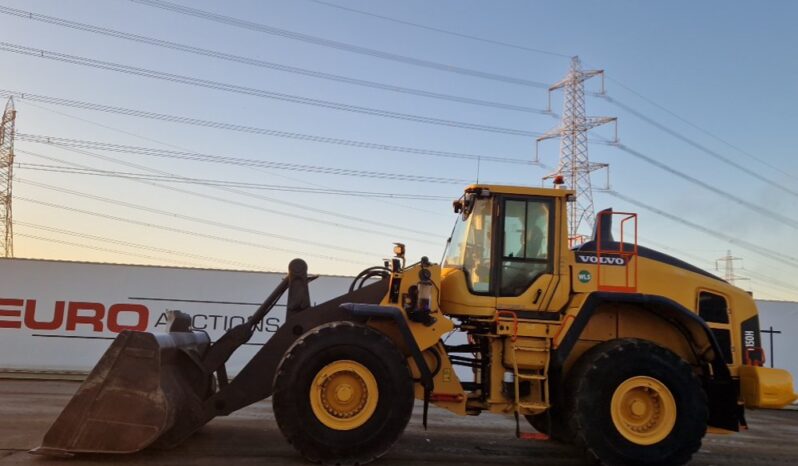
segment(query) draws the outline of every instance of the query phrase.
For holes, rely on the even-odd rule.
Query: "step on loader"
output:
[[[426,259],[407,266],[404,246],[396,243],[393,259],[359,273],[347,294],[316,306],[310,306],[307,266],[300,258],[290,262],[287,276],[248,320],[211,343],[206,333],[190,328],[190,315],[171,313],[168,333],[158,334],[122,331],[32,453],[61,456],[89,453],[132,453],[146,448],[176,446],[209,421],[271,396],[276,421],[287,440],[308,460],[328,464],[365,464],[382,456],[401,435],[410,418],[415,399],[422,401],[425,427],[430,404],[464,416],[486,412],[515,417],[518,438],[551,438],[583,450],[590,459],[609,464],[671,465],[687,463],[707,432],[736,432],[743,423],[745,408],[779,408],[796,400],[789,372],[765,368],[756,307],[750,294],[694,266],[637,244],[637,215],[606,210],[598,213],[593,238],[577,245],[567,234],[567,207],[574,194],[568,190],[472,184],[454,204],[457,220],[440,265]],[[286,321],[235,377],[228,377],[225,365],[231,354],[250,339],[256,327],[287,291]],[[443,338],[455,331],[464,336],[459,344],[447,345]]]

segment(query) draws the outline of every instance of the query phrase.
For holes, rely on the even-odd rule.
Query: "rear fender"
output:
[[[596,292],[589,295],[576,315],[566,334],[559,343],[552,356],[553,383],[563,383],[565,372],[571,362],[571,353],[583,332],[599,309],[606,306],[619,305],[635,310],[626,312],[645,312],[663,321],[663,325],[671,325],[687,340],[694,354],[693,363],[709,366],[703,373],[704,386],[709,402],[709,425],[728,430],[737,431],[739,427],[739,382],[731,378],[730,372],[722,356],[723,353],[714,335],[704,321],[697,315],[678,303],[662,296],[638,294],[629,294]]]

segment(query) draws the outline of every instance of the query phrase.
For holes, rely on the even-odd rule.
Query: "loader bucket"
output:
[[[123,331],[117,337],[45,435],[41,446],[30,452],[44,455],[69,456],[73,453],[132,453],[151,445],[164,433],[173,427],[198,415],[201,410],[202,401],[210,392],[211,377],[202,369],[200,361],[209,344],[208,334],[197,332],[173,332],[157,335],[143,332]]]

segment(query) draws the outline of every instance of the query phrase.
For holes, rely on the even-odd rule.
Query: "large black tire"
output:
[[[365,464],[382,456],[402,434],[411,416],[414,400],[414,392],[412,376],[404,356],[386,336],[368,327],[350,322],[334,322],[317,327],[298,339],[286,353],[281,362],[274,382],[273,407],[277,422],[285,438],[308,460],[328,464]],[[331,364],[341,364],[341,361],[353,361],[369,371],[377,385],[377,402],[372,414],[359,427],[342,430],[328,424],[315,413],[311,401],[314,377]],[[369,391],[368,396],[376,395]]]
[[[570,427],[574,435],[574,443],[584,449],[590,460],[612,466],[619,465],[671,466],[685,464],[700,447],[702,439],[706,431],[708,414],[706,395],[698,378],[689,364],[669,350],[650,342],[637,339],[618,339],[599,344],[583,355],[573,368],[569,378],[575,385]],[[616,424],[611,411],[613,396],[626,380],[639,380],[643,377],[654,379],[664,385],[670,392],[676,408],[675,419],[672,429],[662,431],[668,435],[653,444],[647,445],[630,441]],[[668,403],[656,401],[654,406],[665,407]],[[639,391],[648,397],[649,389],[645,388]],[[657,417],[667,415],[664,410]],[[663,400],[655,396],[653,400]]]

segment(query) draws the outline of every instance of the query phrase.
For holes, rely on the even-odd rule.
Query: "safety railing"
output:
[[[623,293],[636,293],[638,284],[638,245],[637,238],[638,232],[637,213],[604,211],[599,213],[597,220],[596,254],[597,258],[597,286],[600,291],[605,291]],[[602,230],[602,222],[607,221],[605,218],[614,215],[623,217],[620,222],[620,240],[617,247],[606,247],[601,235]],[[623,280],[619,280],[616,273],[609,274],[606,269],[607,265],[614,268],[624,267]],[[626,244],[625,232],[630,227],[633,231],[632,243]],[[602,279],[602,269],[606,270]]]

